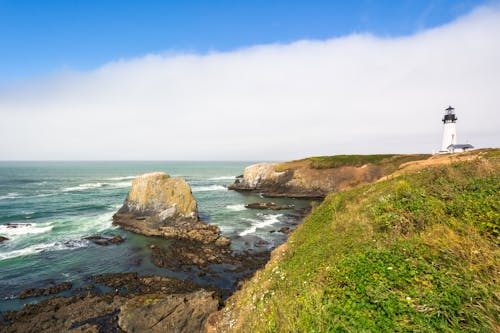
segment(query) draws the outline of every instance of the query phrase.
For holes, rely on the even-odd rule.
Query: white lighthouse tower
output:
[[[461,152],[475,148],[469,144],[457,144],[456,124],[457,118],[453,107],[449,106],[449,107],[445,109],[445,114],[442,120],[444,125],[443,132],[441,148],[439,153],[450,153]]]
[[[440,153],[448,153],[450,145],[455,145],[457,141],[456,134],[456,124],[457,118],[454,111],[455,109],[450,106],[445,109],[445,114],[442,120],[444,125],[443,131],[442,142]]]

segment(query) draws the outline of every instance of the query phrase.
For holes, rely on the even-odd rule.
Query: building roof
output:
[[[449,150],[450,148],[457,149],[461,149],[468,148],[470,149],[475,148],[470,144],[457,144],[453,145],[453,144],[447,147]]]

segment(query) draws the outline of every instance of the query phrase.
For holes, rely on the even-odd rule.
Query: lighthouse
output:
[[[442,142],[440,152],[448,152],[448,146],[456,144],[456,124],[457,118],[455,113],[455,109],[450,106],[445,109],[445,114],[442,120],[444,125],[443,131]]]
[[[456,124],[457,118],[455,112],[455,108],[449,106],[445,110],[445,114],[442,120],[444,126],[443,131],[441,148],[439,153],[449,153],[462,152],[474,148],[471,144],[457,144]]]

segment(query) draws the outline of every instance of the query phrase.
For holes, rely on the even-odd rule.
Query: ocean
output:
[[[228,288],[235,283],[235,276],[202,277],[184,272],[176,272],[154,266],[150,260],[150,245],[168,245],[168,240],[134,234],[112,226],[112,216],[123,203],[135,175],[153,171],[163,171],[171,175],[186,178],[198,203],[200,218],[221,228],[222,234],[232,239],[232,247],[234,251],[254,250],[274,248],[286,240],[288,235],[274,231],[288,224],[293,217],[290,211],[268,211],[245,209],[244,204],[262,201],[273,201],[279,203],[293,203],[297,209],[310,205],[308,200],[278,199],[264,199],[257,194],[228,191],[227,186],[252,162],[0,162],[0,235],[10,239],[0,243],[0,311],[20,309],[24,304],[41,300],[41,298],[20,300],[17,296],[19,292],[27,288],[40,287],[45,288],[50,284],[70,281],[76,287],[85,285],[88,276],[102,273],[137,272],[141,274],[156,274],[188,279],[204,285],[214,284],[221,288]],[[108,246],[100,246],[82,238],[90,235],[117,234],[127,239],[124,243]],[[7,224],[18,224],[14,229]]]

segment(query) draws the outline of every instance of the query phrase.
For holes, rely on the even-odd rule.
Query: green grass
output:
[[[272,262],[243,288],[227,307],[239,321],[234,330],[244,332],[493,332],[499,329],[499,289],[498,284],[500,261],[499,241],[500,199],[499,165],[493,154],[472,162],[462,162],[404,175],[374,184],[366,185],[328,196],[289,238],[288,248],[279,259]]]
[[[324,156],[313,157],[306,159],[311,161],[311,167],[315,169],[320,169],[335,168],[343,166],[352,166],[359,167],[366,164],[383,165],[390,165],[397,168],[400,165],[407,162],[429,158],[432,155],[421,154],[405,155],[383,154],[377,155],[346,155]]]

